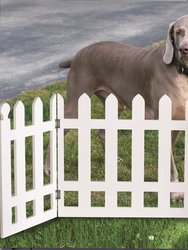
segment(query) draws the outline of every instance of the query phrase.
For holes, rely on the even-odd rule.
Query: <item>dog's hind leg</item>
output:
[[[100,90],[95,93],[96,95],[101,101],[105,109],[105,101],[107,97],[110,93],[107,93],[109,92],[102,90]],[[102,147],[105,152],[105,131],[104,129],[100,129],[97,131],[97,135],[99,136]],[[124,106],[126,105],[122,104],[119,100],[118,103],[118,118],[124,109],[126,107]],[[121,160],[122,161],[119,157],[118,160]]]
[[[67,118],[73,119],[78,117],[78,103],[80,96],[84,93],[85,93],[90,97],[92,96],[93,92],[92,88],[89,87],[92,85],[88,84],[93,80],[89,78],[85,79],[86,75],[87,74],[81,74],[81,72],[78,72],[76,73],[70,70],[68,77],[67,84],[67,99],[64,110],[64,117]],[[48,175],[50,175],[50,146],[48,146],[48,150],[44,166],[44,172]],[[68,129],[64,129],[64,135],[70,130]],[[85,83],[88,82],[88,83],[85,87],[83,84],[84,83]]]

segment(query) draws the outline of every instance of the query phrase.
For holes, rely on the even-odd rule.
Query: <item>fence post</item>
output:
[[[10,198],[11,200],[11,153],[10,132],[10,120],[8,117],[10,110],[10,106],[7,104],[2,104],[0,107],[0,213],[1,233],[1,237],[4,237],[12,222],[12,210],[11,203]]]

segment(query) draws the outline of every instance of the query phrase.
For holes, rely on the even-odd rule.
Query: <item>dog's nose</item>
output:
[[[182,45],[181,45],[179,50],[181,53],[182,54],[187,55],[188,53],[188,44],[187,43]]]

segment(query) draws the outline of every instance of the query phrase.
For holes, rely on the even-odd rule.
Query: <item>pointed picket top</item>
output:
[[[14,114],[14,128],[20,128],[24,126],[25,124],[25,108],[23,102],[19,100],[19,102],[18,100],[14,106],[13,112]]]
[[[57,94],[56,93],[52,95],[50,99],[50,120],[55,120],[56,118],[56,106],[57,98]]]
[[[8,119],[8,116],[10,112],[10,105],[8,103],[4,103],[0,105],[0,120],[4,120]]]
[[[91,100],[89,96],[85,93],[81,95],[78,102],[78,116],[83,118],[83,119],[87,118],[91,118]]]
[[[115,95],[114,94],[110,94],[106,99],[105,104],[105,115],[106,119],[117,119],[118,117],[118,101]]]
[[[63,119],[64,117],[64,99],[58,92],[57,97],[57,107],[58,117],[59,119]]]
[[[159,101],[159,119],[167,120],[171,120],[172,116],[172,103],[170,98],[168,97],[170,96],[165,95],[161,97]]]
[[[33,124],[35,124],[39,122],[41,123],[43,120],[43,105],[42,101],[40,97],[36,97],[34,101],[33,100],[32,109],[32,120]]]
[[[145,119],[145,101],[143,97],[139,94],[138,94],[133,98],[132,105],[132,119],[135,120],[141,120]]]
[[[110,103],[113,105],[116,105],[118,101],[117,100],[116,96],[115,95],[111,93],[111,94],[108,95],[106,99],[107,106],[109,102]]]

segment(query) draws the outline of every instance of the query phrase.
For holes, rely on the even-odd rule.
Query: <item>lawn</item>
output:
[[[5,239],[0,239],[0,247],[5,248],[27,248],[31,247],[36,248],[40,247],[47,248],[51,247],[56,248],[152,248],[188,248],[188,221],[184,219],[109,219],[62,218],[58,218],[12,236]],[[12,107],[17,100],[22,100],[26,108],[26,116],[27,124],[30,124],[32,115],[31,104],[36,96],[40,96],[44,104],[44,120],[49,119],[49,100],[53,92],[57,92],[64,96],[66,93],[66,82],[59,82],[37,90],[35,90],[23,93],[15,99],[8,101]],[[131,131],[118,131],[118,155],[124,160],[118,164],[118,180],[121,181],[131,180]],[[158,135],[157,131],[147,131],[145,134],[145,181],[157,181],[157,149]],[[65,180],[77,180],[77,154],[78,148],[76,144],[78,134],[76,130],[71,130],[67,135],[65,141]],[[96,131],[92,130],[91,135],[92,144],[91,149],[92,156],[91,163],[91,180],[103,180],[105,175],[104,166],[104,154],[99,140],[96,136]],[[180,181],[183,181],[184,143],[184,134],[182,134],[177,143],[174,152],[180,175]],[[32,138],[26,140],[27,189],[31,188],[32,183],[32,156],[31,152]],[[95,96],[92,100],[92,118],[100,118],[104,117],[104,113],[101,104]],[[145,195],[145,206],[157,206],[157,199],[155,195],[151,196],[148,192]],[[103,199],[102,194],[93,193],[92,200],[92,205],[103,205]],[[130,206],[130,197],[127,193],[126,199],[119,194],[118,201],[119,206],[126,205]],[[65,201],[68,205],[76,202],[75,196],[67,193]],[[127,111],[122,114],[121,118],[131,118],[131,112]],[[48,144],[49,136],[47,133],[44,138],[45,142],[45,155]],[[49,178],[45,175],[45,183],[49,182]],[[171,204],[174,206],[182,206],[182,204]],[[9,117],[12,118],[12,112]],[[27,212],[30,213],[29,207]]]

